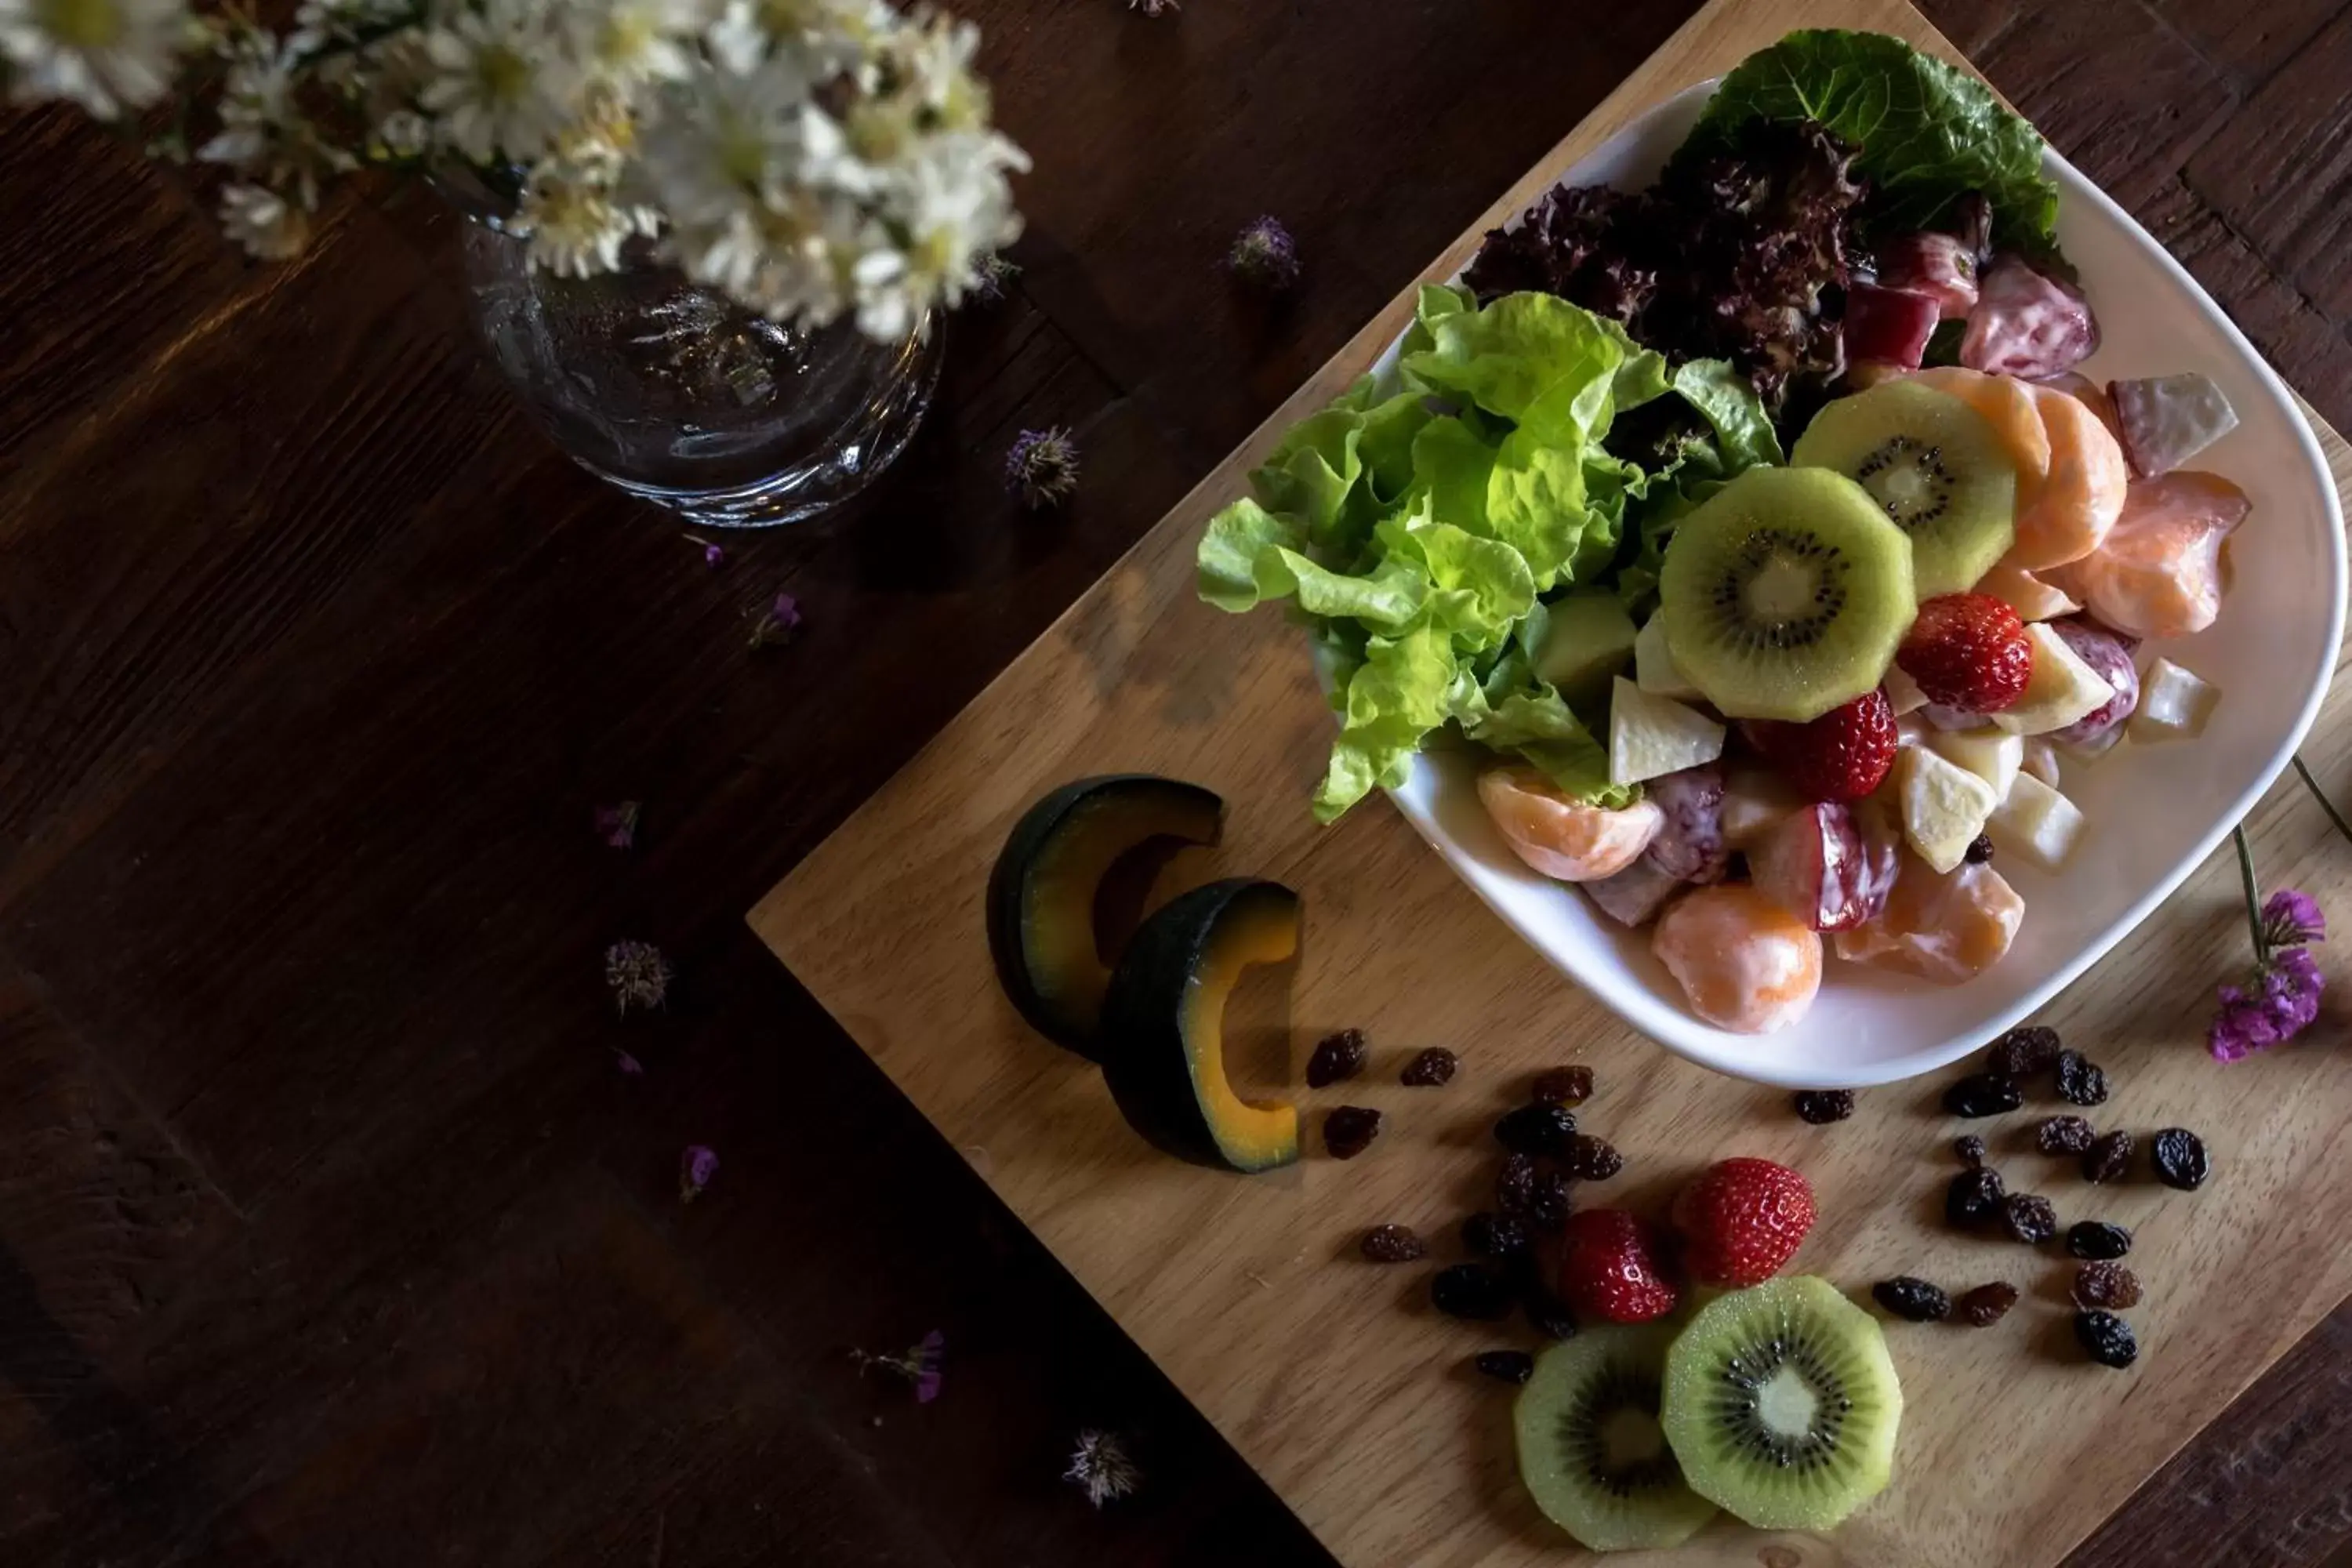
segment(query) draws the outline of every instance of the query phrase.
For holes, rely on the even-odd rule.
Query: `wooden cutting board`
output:
[[[1907,1397],[1894,1485],[1829,1539],[1768,1538],[1719,1521],[1674,1562],[2032,1566],[2055,1563],[2352,1288],[2336,1217],[2352,1205],[2352,1086],[2337,1052],[2317,1045],[2222,1069],[2200,1047],[2214,980],[2247,959],[2235,868],[2219,857],[2045,1016],[2115,1080],[2101,1125],[2199,1128],[2219,1173],[2194,1195],[2140,1183],[2100,1189],[2030,1151],[2032,1115],[1995,1122],[1988,1135],[2013,1188],[2046,1190],[2066,1219],[2102,1216],[2133,1226],[2148,1301],[2131,1314],[2145,1352],[2128,1373],[2091,1366],[2072,1347],[2063,1260],[1947,1232],[1937,1222],[1956,1126],[1935,1111],[1940,1080],[1865,1093],[1853,1121],[1820,1130],[1798,1122],[1785,1095],[1707,1074],[1643,1041],[1541,961],[1486,910],[1381,800],[1320,831],[1305,810],[1332,732],[1297,634],[1274,614],[1226,617],[1193,598],[1193,541],[1283,429],[1347,385],[1408,321],[1408,288],[752,913],[752,926],[931,1121],[1343,1561],[1358,1566],[1551,1563],[1574,1548],[1534,1510],[1515,1479],[1507,1392],[1466,1369],[1475,1351],[1525,1342],[1524,1332],[1454,1324],[1426,1305],[1430,1272],[1454,1257],[1454,1226],[1492,1190],[1491,1121],[1544,1066],[1591,1063],[1601,1087],[1584,1119],[1629,1157],[1612,1198],[1654,1211],[1701,1163],[1734,1152],[1778,1158],[1810,1174],[1822,1215],[1797,1262],[1851,1290],[1908,1271],[1962,1288],[2005,1276],[2026,1299],[1993,1331],[1889,1325]],[[1342,1026],[1369,1031],[1374,1060],[1355,1084],[1296,1095],[1311,1125],[1342,1101],[1382,1108],[1390,1124],[1370,1153],[1342,1167],[1322,1156],[1256,1179],[1193,1168],[1152,1152],[1121,1123],[1094,1068],[1027,1031],[997,990],[982,933],[982,889],[1016,816],[1045,789],[1078,775],[1127,769],[1166,773],[1215,788],[1229,805],[1224,847],[1172,875],[1260,874],[1299,889],[1307,910],[1302,960],[1237,1005],[1260,1021],[1235,1047],[1244,1086],[1295,1085],[1312,1041]],[[1445,278],[1497,224],[1643,109],[1802,25],[1877,28],[1958,56],[1900,0],[1715,0],[1426,269]],[[2352,910],[2352,855],[2290,783],[2252,819],[2264,875]],[[1360,1231],[1393,1220],[1436,1239],[1430,1264],[1383,1268],[1356,1259]],[[1456,1048],[1465,1068],[1444,1090],[1398,1087],[1403,1058],[1432,1043]],[[2324,777],[2342,779],[2351,729],[2340,702],[2304,749]],[[2352,476],[2352,449],[2314,418],[2340,485]],[[2314,1033],[2341,1039],[2340,1013]]]

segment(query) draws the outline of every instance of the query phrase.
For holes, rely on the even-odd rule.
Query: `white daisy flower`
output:
[[[221,130],[197,151],[196,156],[204,161],[249,168],[262,161],[292,115],[291,55],[274,48],[266,35],[240,42],[226,77],[218,107]]]
[[[166,92],[176,71],[177,55],[191,39],[193,20],[184,0],[0,0],[0,57],[15,68],[13,96],[20,103],[52,99],[72,100],[98,119],[108,120],[154,102]]]
[[[659,228],[659,216],[646,208],[618,204],[609,190],[590,180],[570,178],[543,167],[525,194],[509,228],[527,239],[532,263],[560,276],[584,278],[618,269],[622,245],[635,236],[653,236]]]
[[[232,184],[224,189],[219,217],[226,235],[257,259],[277,261],[289,259],[304,250],[311,235],[310,215],[274,192],[256,184]]]
[[[424,53],[432,73],[418,93],[419,107],[436,119],[440,141],[476,163],[531,160],[547,147],[573,115],[577,75],[555,48],[543,8],[529,0],[491,0],[480,13],[467,12],[425,36]]]
[[[605,0],[573,10],[569,19],[576,51],[585,68],[601,79],[625,86],[646,81],[676,81],[691,74],[693,43],[709,20],[705,0]]]

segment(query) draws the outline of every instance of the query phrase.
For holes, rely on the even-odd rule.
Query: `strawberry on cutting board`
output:
[[[1685,1240],[1685,1262],[1694,1280],[1745,1288],[1772,1277],[1788,1262],[1813,1224],[1816,1210],[1809,1184],[1800,1173],[1768,1160],[1739,1156],[1713,1164],[1676,1198],[1672,1215]]]

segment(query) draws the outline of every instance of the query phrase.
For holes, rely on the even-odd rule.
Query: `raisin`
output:
[[[1576,1117],[1562,1106],[1536,1102],[1513,1110],[1497,1121],[1494,1128],[1495,1136],[1508,1151],[1531,1155],[1562,1153],[1577,1133]]]
[[[2210,1173],[2210,1161],[2200,1139],[2188,1130],[2178,1127],[2163,1129],[2155,1135],[2152,1147],[2153,1161],[2157,1175],[2165,1184],[2182,1190],[2193,1190],[2202,1184]]]
[[[1526,1352],[1516,1351],[1492,1351],[1479,1353],[1473,1363],[1479,1373],[1507,1384],[1522,1386],[1530,1380],[1534,1368],[1533,1357]]]
[[[1571,1208],[1570,1184],[1567,1176],[1559,1171],[1545,1171],[1535,1178],[1529,1207],[1529,1220],[1538,1230],[1555,1234],[1563,1227]]]
[[[1622,1170],[1624,1163],[1622,1154],[1606,1141],[1589,1134],[1580,1134],[1573,1141],[1562,1162],[1568,1173],[1577,1180],[1597,1182],[1610,1180]]]
[[[2061,1049],[2061,1040],[2055,1031],[2045,1026],[2027,1026],[2010,1029],[1993,1042],[1987,1062],[1988,1069],[2000,1075],[2019,1079],[2029,1078],[2052,1068]]]
[[[1590,1097],[1594,1088],[1593,1070],[1588,1066],[1578,1065],[1550,1069],[1538,1075],[1531,1085],[1530,1097],[1536,1102],[1574,1106],[1583,1104]]]
[[[1943,1096],[1943,1106],[1948,1114],[1972,1119],[2014,1110],[2022,1103],[2022,1093],[2015,1079],[1990,1073],[1979,1073],[1959,1079],[1949,1086]]]
[[[1956,1139],[1953,1147],[1954,1153],[1963,1165],[1971,1168],[1978,1168],[1983,1165],[1986,1155],[1986,1146],[1982,1138],[1974,1134],[1964,1134]]]
[[[2073,1321],[2077,1340],[2094,1361],[2116,1369],[2128,1367],[2137,1359],[2137,1344],[2128,1323],[2105,1310],[2078,1310]]]
[[[1970,864],[1986,864],[1993,859],[1996,847],[1988,834],[1980,833],[1964,849],[1964,860]]]
[[[1407,1087],[1438,1087],[1448,1083],[1454,1076],[1459,1065],[1455,1053],[1444,1047],[1428,1047],[1417,1053],[1402,1069],[1400,1081]]]
[[[2108,1087],[2105,1071],[2075,1051],[2063,1049],[2057,1057],[2057,1080],[2060,1096],[2070,1103],[2086,1107],[2095,1106],[2105,1102],[2108,1096]]]
[[[1323,1124],[1325,1148],[1331,1158],[1341,1160],[1352,1159],[1369,1147],[1381,1130],[1383,1116],[1378,1110],[1343,1105],[1328,1112]]]
[[[1910,1321],[1942,1321],[1951,1310],[1951,1300],[1943,1289],[1925,1280],[1913,1277],[1897,1277],[1878,1283],[1873,1287],[1873,1296],[1885,1310],[1894,1315]]]
[[[2014,1239],[2028,1245],[2036,1245],[2057,1236],[2059,1228],[2053,1207],[2046,1198],[2031,1194],[2011,1194],[2003,1200],[2002,1217],[2009,1233]]]
[[[2126,1310],[2139,1303],[2142,1297],[2140,1283],[2129,1267],[2117,1261],[2101,1260],[2084,1263],[2076,1272],[2071,1293],[2075,1306],[2084,1309]]]
[[[2078,1116],[2063,1115],[2050,1118],[2042,1122],[2037,1131],[2037,1144],[2042,1153],[2053,1155],[2081,1155],[2090,1149],[2097,1134],[2089,1121]]]
[[[1996,1281],[1971,1289],[1959,1297],[1955,1304],[1955,1315],[1969,1327],[1989,1327],[2004,1316],[2019,1299],[2020,1293],[2016,1287],[2005,1281]]]
[[[1799,1091],[1794,1094],[1794,1108],[1799,1118],[1809,1124],[1823,1125],[1845,1120],[1853,1114],[1855,1096],[1850,1089]]]
[[[1526,1213],[1532,1206],[1538,1173],[1536,1163],[1530,1155],[1513,1153],[1505,1158],[1497,1179],[1496,1208],[1502,1213],[1515,1215]]]
[[[1946,1207],[1947,1221],[1957,1227],[1968,1228],[1987,1223],[1998,1214],[2006,1190],[1998,1172],[1987,1166],[1965,1171],[1953,1177],[1948,1190]]]
[[[1483,1321],[1498,1321],[1509,1314],[1513,1297],[1508,1282],[1494,1270],[1478,1264],[1460,1264],[1442,1270],[1432,1282],[1432,1301],[1438,1310],[1453,1317]]]
[[[1538,1333],[1556,1341],[1574,1337],[1578,1324],[1567,1305],[1539,1282],[1531,1282],[1522,1293],[1522,1309],[1530,1326]]]
[[[1306,1071],[1307,1083],[1312,1088],[1322,1088],[1357,1076],[1364,1068],[1369,1054],[1364,1035],[1360,1029],[1349,1028],[1334,1033],[1318,1043],[1309,1058]]]
[[[2129,1131],[2118,1130],[2098,1138],[2083,1156],[2083,1173],[2085,1180],[2094,1183],[2106,1183],[2120,1180],[2127,1173],[2134,1142]]]
[[[2121,1226],[2105,1222],[2081,1221],[2070,1226],[2067,1235],[2067,1250],[2074,1258],[2091,1260],[2106,1260],[2121,1258],[2129,1251],[2133,1239],[2131,1231]]]
[[[1465,1249],[1475,1255],[1499,1259],[1510,1258],[1525,1254],[1530,1247],[1530,1238],[1524,1224],[1517,1216],[1480,1212],[1471,1215],[1461,1225],[1461,1237]]]
[[[1367,1231],[1360,1242],[1360,1250],[1367,1260],[1381,1263],[1398,1263],[1417,1260],[1426,1256],[1426,1246],[1412,1227],[1385,1223]]]

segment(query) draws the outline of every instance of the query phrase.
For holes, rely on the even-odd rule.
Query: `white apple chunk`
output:
[[[1678,700],[1698,699],[1704,695],[1682,672],[1674,660],[1666,642],[1664,617],[1654,614],[1639,628],[1634,644],[1635,679],[1640,688],[1651,695]]]
[[[1630,784],[1712,762],[1721,755],[1726,739],[1726,727],[1678,701],[1647,693],[1620,675],[1613,679],[1610,724],[1611,781],[1617,785]]]
[[[2016,855],[2044,871],[2056,872],[2063,864],[2084,827],[2084,816],[2069,798],[2029,773],[2019,774],[2010,794],[1990,818],[1985,830],[2000,850]]]
[[[1929,743],[1942,757],[1979,776],[1992,788],[1996,801],[2006,797],[2025,760],[2026,742],[2023,737],[1991,729],[1938,731],[1930,738]]]
[[[2041,737],[2026,737],[2021,770],[2054,789],[2061,784],[2060,761],[2055,746],[2047,739]]]
[[[1961,864],[1969,845],[1982,831],[1999,802],[1990,783],[1923,745],[1902,750],[1895,764],[1895,782],[1905,837],[1915,851],[1938,873],[1949,873]]]
[[[2192,672],[2160,657],[2154,661],[2143,678],[2141,701],[2127,723],[2132,739],[2144,742],[2200,735],[2220,696],[2219,689]]]
[[[1889,664],[1882,682],[1893,712],[1898,717],[1912,713],[1926,706],[1928,699],[1916,681],[1897,665]]]
[[[2065,728],[2112,700],[2116,690],[2087,664],[2063,637],[2042,623],[2028,625],[2025,632],[2032,647],[2032,668],[2026,689],[2015,705],[1991,716],[1997,727],[2012,734],[2037,735]]]
[[[1721,831],[1726,847],[1744,850],[1780,822],[1809,803],[1772,770],[1750,765],[1734,765],[1728,773],[1721,811]]]

